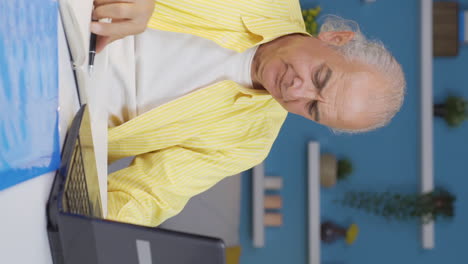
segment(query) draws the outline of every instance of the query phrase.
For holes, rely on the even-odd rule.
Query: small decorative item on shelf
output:
[[[322,9],[318,6],[315,8],[306,9],[302,10],[302,13],[306,28],[306,30],[309,34],[314,35],[314,36],[318,34],[318,25],[316,21],[316,19],[321,10]]]
[[[320,181],[322,186],[327,187],[331,187],[335,185],[338,180],[343,180],[347,178],[351,174],[353,170],[352,164],[350,160],[346,158],[337,160],[335,156],[331,154],[322,154],[320,161]]]
[[[460,6],[459,1],[432,1],[432,38],[432,50],[434,56],[452,57],[458,55],[460,50],[460,32],[464,25],[460,23],[461,19],[459,16],[460,12]]]
[[[434,105],[434,114],[435,116],[443,118],[450,127],[456,127],[462,124],[464,120],[468,120],[468,101],[461,97],[451,95],[447,97],[446,101],[442,103]]]
[[[386,219],[403,221],[407,220],[422,219],[424,223],[437,219],[441,217],[446,218],[453,218],[454,214],[454,204],[456,197],[446,190],[439,188],[431,192],[423,194],[406,194],[391,192],[357,191],[351,191],[346,193],[343,199],[338,202],[345,206],[353,208],[360,209],[372,214],[385,217]]]
[[[345,239],[346,243],[349,245],[353,244],[358,236],[359,230],[358,226],[355,224],[350,225],[347,229],[342,227],[335,223],[331,221],[326,221],[321,224],[321,240],[325,243],[331,243],[336,241],[339,239]]]
[[[282,177],[278,176],[265,176],[264,179],[264,186],[265,190],[281,190],[283,185]]]
[[[283,217],[281,213],[267,212],[269,213],[265,213],[264,218],[264,225],[270,227],[279,227],[282,225],[283,221]]]
[[[266,195],[264,198],[264,208],[267,209],[281,209],[282,207],[282,199],[280,195]]]

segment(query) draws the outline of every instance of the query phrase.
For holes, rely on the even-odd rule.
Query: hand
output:
[[[146,28],[148,22],[153,12],[155,1],[153,0],[95,0],[94,5],[95,7],[92,14],[92,20],[97,20],[91,23],[91,31],[97,35],[98,35],[96,47],[96,51],[98,52],[102,51],[107,44],[130,35],[135,35],[143,32]],[[112,23],[99,22],[96,21],[104,18],[112,18]]]

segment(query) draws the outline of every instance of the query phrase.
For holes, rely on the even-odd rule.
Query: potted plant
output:
[[[316,19],[321,10],[321,8],[317,6],[316,8],[305,9],[303,10],[302,11],[303,18],[305,23],[306,31],[310,34],[315,36],[318,32],[318,25],[316,21]]]
[[[440,218],[453,218],[454,214],[454,204],[456,197],[446,190],[439,188],[434,191],[422,194],[405,194],[394,192],[357,191],[353,191],[347,192],[342,200],[338,201],[341,205],[362,210],[375,215],[381,216],[387,219],[403,220],[423,219],[423,223]]]
[[[347,179],[350,174],[352,173],[353,169],[351,161],[348,158],[338,159],[337,170],[337,176],[338,180],[343,180]]]
[[[347,158],[337,160],[336,156],[332,154],[322,154],[320,161],[320,179],[321,185],[328,188],[334,186],[338,180],[342,180],[347,179],[350,174],[352,173],[353,169],[351,161]]]
[[[460,125],[463,121],[468,120],[468,101],[461,97],[450,95],[452,96],[448,96],[444,103],[434,104],[434,114],[435,116],[443,118],[450,127],[456,127]]]

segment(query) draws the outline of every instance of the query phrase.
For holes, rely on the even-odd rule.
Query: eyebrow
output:
[[[314,75],[315,80],[314,83],[319,77],[319,75],[324,68],[326,68],[326,72],[324,80],[322,82],[318,88],[320,89],[320,93],[321,92],[327,87],[328,81],[329,81],[331,77],[333,72],[332,71],[327,65],[323,64],[322,64],[319,69]],[[318,103],[316,103],[313,110],[315,119],[318,123],[320,120],[319,110],[318,107]]]

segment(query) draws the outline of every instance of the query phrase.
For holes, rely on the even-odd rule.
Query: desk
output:
[[[0,223],[0,263],[25,264],[52,264],[52,259],[50,253],[49,244],[46,227],[47,226],[46,213],[46,204],[55,174],[55,172],[51,172],[6,189],[0,192],[0,212],[2,213]],[[60,144],[62,146],[66,133],[67,129],[79,107],[78,99],[63,31],[59,20],[58,32],[59,62],[59,121]],[[106,140],[100,140],[105,144]]]

